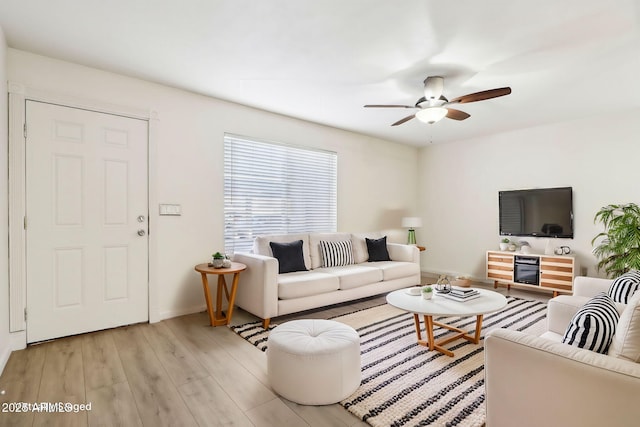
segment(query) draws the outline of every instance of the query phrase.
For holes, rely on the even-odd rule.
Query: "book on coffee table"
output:
[[[449,294],[457,296],[463,298],[467,298],[475,295],[479,295],[478,291],[474,289],[466,290],[462,291],[457,289],[452,289]]]
[[[471,288],[466,288],[457,286],[453,286],[451,287],[451,291],[452,293],[465,294],[476,294],[479,292],[475,289]]]
[[[480,297],[480,293],[477,292],[463,296],[457,295],[452,292],[451,293],[443,294],[439,294],[439,296],[456,301],[463,302],[471,300]]]

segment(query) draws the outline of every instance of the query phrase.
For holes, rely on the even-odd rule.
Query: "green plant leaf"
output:
[[[600,222],[604,227],[605,231],[599,233],[593,238],[591,243],[594,247],[592,252],[599,260],[597,266],[599,270],[603,268],[609,277],[615,277],[626,272],[631,269],[640,269],[640,207],[632,202],[628,204],[610,204],[600,209],[594,216],[594,223]]]

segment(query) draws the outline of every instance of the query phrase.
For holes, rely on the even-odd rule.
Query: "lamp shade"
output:
[[[437,122],[442,119],[447,115],[448,111],[446,108],[440,107],[428,107],[418,111],[414,116],[421,121],[430,124]]]
[[[402,227],[404,228],[408,228],[412,229],[422,227],[422,221],[420,217],[403,217],[402,220]]]

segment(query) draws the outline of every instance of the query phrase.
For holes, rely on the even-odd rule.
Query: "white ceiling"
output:
[[[148,80],[335,127],[415,145],[464,139],[481,135],[640,107],[640,0],[456,0],[314,0],[0,0],[0,24],[11,47]],[[415,119],[396,127],[389,126],[414,110],[362,108],[364,104],[414,104],[422,94],[422,81],[429,75],[445,76],[444,94],[450,99],[468,93],[510,85],[512,95],[456,107],[471,114],[471,118],[460,122],[447,119],[430,126]]]

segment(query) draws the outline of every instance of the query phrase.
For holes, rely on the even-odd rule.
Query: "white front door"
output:
[[[26,109],[26,221],[27,343],[140,322],[148,320],[148,188],[147,181],[148,121],[27,100]]]

